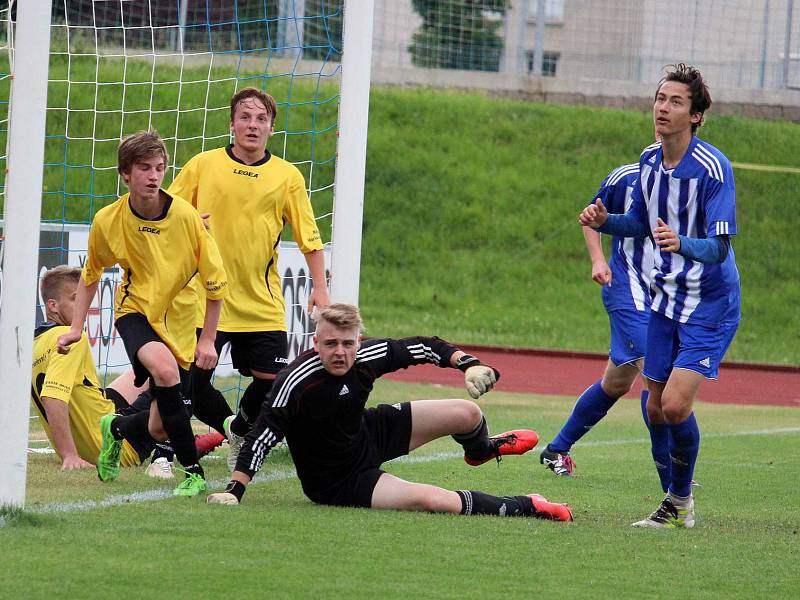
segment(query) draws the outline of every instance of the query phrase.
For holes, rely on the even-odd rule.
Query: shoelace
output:
[[[655,521],[663,522],[671,519],[678,519],[678,512],[674,505],[668,499],[664,499],[656,511],[652,514],[650,518]]]
[[[509,434],[508,436],[502,437],[493,438],[492,441],[493,442],[495,458],[498,465],[501,461],[501,456],[500,447],[505,444],[512,446],[516,445],[517,437],[515,434]]]

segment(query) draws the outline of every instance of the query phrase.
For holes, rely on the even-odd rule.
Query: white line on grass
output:
[[[158,489],[124,495],[112,496],[102,500],[90,500],[67,503],[54,503],[32,508],[29,512],[41,514],[82,511],[164,499],[172,497],[172,490]],[[701,439],[781,434],[782,433],[800,433],[800,427],[787,427],[746,431],[713,433],[703,434]],[[424,463],[463,457],[463,452],[439,452],[437,453],[413,455],[401,457],[391,462],[416,463]],[[253,485],[296,478],[296,472],[291,470],[259,474],[252,481]],[[636,438],[624,440],[599,440],[580,443],[580,447],[607,446],[634,444],[649,444],[651,440],[644,438]],[[208,488],[222,488],[228,483],[228,479],[208,481]]]

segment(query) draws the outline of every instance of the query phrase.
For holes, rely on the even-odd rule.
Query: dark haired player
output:
[[[640,182],[634,190],[632,207],[625,215],[609,215],[600,199],[585,209],[579,217],[580,224],[625,237],[651,236],[657,246],[651,283],[652,299],[644,371],[650,393],[647,406],[655,457],[658,446],[669,448],[670,464],[668,494],[651,516],[633,524],[638,527],[694,527],[695,519],[691,484],[699,447],[700,433],[692,408],[698,388],[704,379],[715,379],[721,361],[734,336],[740,320],[740,283],[730,236],[737,234],[734,179],[730,162],[718,149],[695,136],[712,101],[700,71],[681,63],[672,67],[657,88],[653,109],[654,124],[662,140],[645,148],[640,159]]]

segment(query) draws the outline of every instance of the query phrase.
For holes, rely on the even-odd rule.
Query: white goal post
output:
[[[260,53],[269,55],[261,77],[280,88],[287,76],[284,65],[295,63],[299,80],[308,75],[308,64],[327,64],[327,58],[319,59],[319,41],[303,47],[303,27],[322,22],[321,37],[331,39],[330,20],[342,18],[341,66],[318,73],[321,80],[339,79],[336,154],[333,182],[316,182],[318,166],[324,174],[329,158],[312,155],[295,163],[308,170],[309,192],[322,196],[332,187],[333,207],[323,218],[331,218],[331,300],[358,303],[361,237],[372,38],[373,0],[349,0],[330,3],[298,0],[259,3],[264,7],[279,6],[278,20],[264,12],[259,19],[270,42],[254,53],[248,46],[236,62],[235,52],[210,48],[202,53],[184,46],[184,36],[198,26],[187,19],[188,0],[180,0],[180,22],[156,28],[153,7],[149,24],[113,25],[122,35],[114,39],[109,28],[92,36],[82,22],[73,40],[68,26],[50,19],[54,12],[52,0],[12,2],[7,19],[11,82],[8,136],[8,174],[5,181],[4,215],[0,215],[0,235],[4,235],[0,266],[0,416],[5,432],[0,438],[0,507],[24,507],[25,499],[32,354],[40,254],[39,236],[46,213],[40,198],[51,202],[57,192],[70,197],[69,189],[59,192],[48,186],[48,168],[53,169],[47,147],[54,137],[64,137],[65,157],[68,144],[92,146],[90,159],[79,159],[72,173],[65,167],[63,178],[80,176],[90,166],[92,180],[107,182],[114,169],[104,156],[95,163],[95,148],[115,146],[115,134],[108,135],[109,125],[119,111],[98,104],[98,97],[107,99],[114,83],[105,79],[110,58],[127,67],[142,56],[151,61],[153,74],[165,59],[173,71],[181,70],[174,84],[178,90],[172,153],[180,167],[188,156],[179,143],[223,145],[227,141],[216,131],[206,135],[205,120],[199,136],[178,128],[202,109],[224,117],[225,109],[220,103],[231,77],[217,74],[218,65],[237,65],[235,85],[250,85],[247,73],[238,81],[239,68],[251,68]],[[61,45],[56,63],[62,74],[72,58],[72,43],[81,52],[101,38],[122,41],[107,55],[97,56],[96,84],[80,78],[74,82],[52,73],[56,39]],[[286,116],[279,122],[284,158],[288,147],[297,156],[298,127],[309,104],[318,104],[302,98],[294,104],[291,95],[281,108]],[[154,106],[155,93],[172,84],[152,75],[149,112],[134,108],[129,125],[122,114],[119,136],[135,122],[140,127],[158,126],[171,118],[164,106]],[[185,104],[181,91],[200,84],[196,79],[184,80],[184,71],[198,66],[208,65],[208,98],[215,95],[217,104],[200,108]],[[67,91],[67,101],[88,99],[78,90],[94,85],[94,117],[90,106],[48,105],[48,67],[50,71],[50,94],[54,84]],[[129,34],[162,40],[172,34],[172,48],[134,56],[127,45]],[[122,108],[125,113],[128,85],[132,94],[148,84],[127,73],[122,80]],[[66,129],[56,136],[45,130],[52,110],[66,115]],[[234,37],[253,43],[254,19],[243,16],[241,31],[236,25]],[[95,195],[72,193],[88,205],[87,214],[94,214]],[[88,121],[92,133],[70,129]],[[66,232],[76,221],[64,218],[59,225]],[[310,5],[323,7],[317,16],[307,13]],[[320,95],[319,106],[330,105],[331,98]],[[96,197],[104,201],[115,195],[113,190]],[[92,3],[77,2],[62,5],[93,7]],[[227,29],[208,44],[231,35]],[[322,137],[330,128],[324,128],[310,132]],[[285,46],[275,49],[274,39],[284,40]],[[75,61],[86,63],[88,54],[80,54]],[[276,38],[272,29],[277,21],[281,27]],[[16,7],[15,25],[11,25],[11,10]],[[287,39],[290,26],[297,39]],[[299,61],[304,51],[309,55],[305,63]],[[338,6],[334,15],[329,6]]]

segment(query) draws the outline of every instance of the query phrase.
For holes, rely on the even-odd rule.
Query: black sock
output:
[[[154,388],[154,393],[164,429],[168,435],[176,456],[178,460],[187,472],[203,474],[202,469],[199,465],[195,441],[188,414],[185,409],[180,384],[169,387],[162,387],[158,386]]]
[[[246,435],[250,428],[257,418],[260,412],[262,404],[266,401],[274,381],[272,378],[268,380],[264,379],[253,378],[252,382],[248,386],[241,398],[238,412],[231,424],[231,430],[234,434],[242,436]]]
[[[171,446],[169,442],[156,442],[154,451],[152,457],[152,462],[159,458],[166,458],[168,462],[174,462],[174,451]]]
[[[191,373],[190,388],[194,414],[200,421],[208,425],[224,436],[224,420],[233,413],[221,392],[212,386],[210,379],[210,371],[205,371],[197,368],[193,365]]]
[[[487,457],[494,450],[489,442],[488,427],[484,416],[482,418],[480,424],[471,432],[464,434],[456,434],[451,437],[464,448],[465,455],[473,459],[481,460]]]
[[[462,502],[461,515],[486,515],[511,516],[528,516],[533,514],[533,506],[531,500],[526,496],[519,496],[497,497],[478,491],[456,491]]]
[[[149,411],[144,411],[135,414],[115,417],[111,424],[111,430],[113,437],[117,440],[121,440],[126,438],[133,439],[144,437],[149,437],[148,427],[149,415]]]
[[[240,482],[233,480],[231,480],[225,489],[225,492],[233,494],[240,503],[246,490],[246,486]]]

